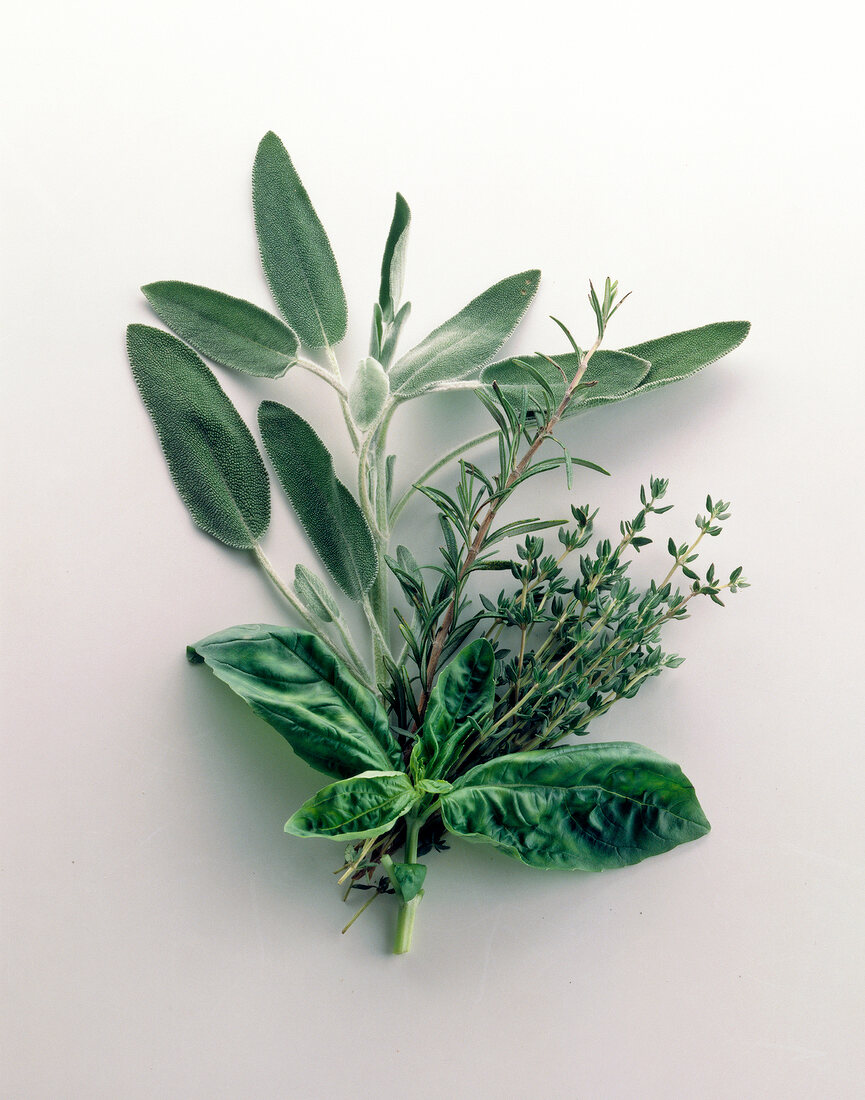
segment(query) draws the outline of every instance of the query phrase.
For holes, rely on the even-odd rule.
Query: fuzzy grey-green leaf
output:
[[[640,745],[626,742],[572,746],[516,753],[481,764],[460,777],[440,801],[443,822],[448,830],[463,837],[491,843],[507,854],[533,867],[600,871],[630,865],[706,834],[710,828],[690,782],[676,765]]]
[[[623,349],[650,362],[651,369],[639,385],[639,392],[675,382],[691,375],[735,349],[744,341],[750,331],[750,321],[728,321],[715,323],[673,334]]]
[[[402,757],[378,698],[355,678],[323,641],[312,634],[275,626],[254,624],[230,628],[205,638],[188,649],[189,659],[195,663],[203,662],[259,715],[283,736],[302,759],[326,775],[347,777],[369,769],[388,770],[402,768]]]
[[[259,409],[259,425],[266,449],[281,483],[313,545],[336,583],[354,600],[360,600],[375,580],[378,568],[376,547],[365,519],[355,499],[335,474],[330,453],[310,425],[295,412],[275,402],[263,402]]]
[[[278,308],[305,347],[315,348],[338,343],[345,335],[347,320],[346,301],[335,258],[325,231],[283,144],[273,132],[268,132],[259,144],[253,171],[253,199],[256,227],[264,271]]]
[[[401,331],[411,312],[411,302],[405,302],[401,307],[389,327],[389,331],[380,350],[380,361],[385,370],[389,370],[394,353],[401,334]]]
[[[349,389],[349,407],[353,420],[362,431],[369,429],[381,412],[387,399],[389,391],[389,383],[388,376],[379,362],[374,357],[365,357],[359,364],[356,370]]]
[[[295,573],[294,586],[296,594],[305,608],[322,621],[327,623],[340,619],[341,615],[338,605],[322,580],[306,567],[299,563],[295,566]]]
[[[409,207],[403,196],[397,192],[393,216],[382,259],[379,304],[385,321],[390,322],[399,306],[404,283],[406,254],[411,217]]]
[[[584,409],[620,400],[634,393],[652,368],[647,360],[626,352],[619,352],[600,349],[594,353],[588,364],[580,385],[572,397],[566,411],[566,416],[574,415]],[[485,383],[497,382],[507,391],[527,386],[539,406],[543,405],[542,387],[519,362],[525,362],[543,378],[558,403],[565,395],[565,382],[561,372],[541,354],[507,359],[490,365],[481,373],[481,380]],[[570,380],[575,376],[580,364],[580,357],[572,351],[551,356]]]
[[[269,480],[253,437],[214,376],[197,354],[170,334],[149,326],[134,324],[127,328],[127,347],[133,375],[153,421],[176,486],[194,521],[205,531],[229,546],[249,549],[260,539],[268,526],[270,514]]]
[[[370,770],[327,786],[321,790],[296,811],[285,825],[285,832],[298,837],[318,836],[342,842],[373,837],[388,831],[414,804],[416,796],[410,780],[404,773],[396,771],[376,771]]]
[[[392,392],[403,399],[417,396],[439,383],[476,378],[480,370],[498,352],[517,326],[537,290],[541,272],[529,270],[504,279],[475,298],[461,311],[436,329],[398,361],[390,371]]]
[[[179,281],[164,281],[148,284],[141,288],[155,312],[175,333],[201,353],[217,363],[256,376],[274,378],[280,377],[296,362],[298,339],[294,332],[278,318],[247,301],[203,287]]]

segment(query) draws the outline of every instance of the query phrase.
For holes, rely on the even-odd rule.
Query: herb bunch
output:
[[[565,323],[553,318],[568,346],[561,352],[493,361],[522,318],[537,289],[540,272],[528,270],[497,282],[399,358],[396,351],[411,305],[402,301],[410,211],[399,194],[385,246],[368,352],[346,384],[335,350],[346,334],[347,306],[331,245],[285,149],[272,132],[259,145],[253,173],[255,220],[264,271],[281,317],[234,296],[180,281],[152,283],[142,288],[155,312],[175,335],[144,324],[128,327],[128,348],[134,376],[156,428],[175,483],[196,524],[228,546],[251,552],[290,607],[301,628],[258,624],[229,628],[188,647],[190,661],[204,663],[286,739],[300,758],[334,779],[290,817],[287,833],[336,839],[346,851],[339,881],[350,891],[395,895],[399,904],[395,952],[408,951],[427,870],[418,857],[454,836],[483,841],[533,867],[601,870],[634,863],[704,834],[710,828],[691,785],[677,766],[636,743],[558,743],[570,735],[580,736],[619,699],[633,697],[649,678],[682,662],[660,644],[665,623],[687,617],[689,602],[748,586],[738,567],[724,581],[699,563],[701,541],[719,535],[730,505],[708,498],[693,539],[667,543],[672,562],[666,576],[640,591],[628,575],[633,556],[650,544],[649,522],[666,511],[667,480],[651,477],[633,519],[621,522],[618,541],[595,537],[596,511],[571,503],[567,520],[532,517],[502,522],[499,511],[533,478],[558,471],[571,493],[576,470],[607,471],[571,453],[565,430],[572,416],[686,377],[739,345],[748,333],[746,322],[719,322],[616,351],[602,347],[610,321],[623,301],[613,280],[588,293],[597,331],[583,349]],[[333,390],[358,464],[351,488],[337,476],[329,450],[312,426],[285,403],[263,401],[257,427],[269,462],[332,583],[298,563],[291,584],[281,579],[260,545],[270,519],[270,477],[256,441],[202,357],[245,374],[276,379],[297,368],[309,372]],[[392,418],[402,406],[428,393],[470,390],[492,420],[492,428],[437,459],[397,497],[397,459],[386,443]],[[424,495],[436,512],[443,540],[435,557],[392,541],[403,510],[415,492]],[[354,637],[336,592],[362,607],[369,637]],[[494,599],[473,581],[493,571],[510,580]],[[432,484],[439,472],[454,466],[458,480],[450,493]],[[483,446],[494,454],[491,463],[465,457]],[[393,607],[390,576],[404,598]]]

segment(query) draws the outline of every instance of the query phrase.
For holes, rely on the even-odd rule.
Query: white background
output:
[[[86,2],[19,5],[4,21],[3,542],[5,720],[2,815],[4,934],[2,1091],[10,1100],[350,1096],[614,1098],[856,1097],[862,1088],[862,457],[863,168],[858,43],[850,5],[686,4],[219,4],[178,0],[135,6]],[[549,312],[591,335],[586,283],[610,273],[635,293],[614,321],[613,347],[718,319],[752,319],[745,346],[692,381],[572,422],[571,449],[607,465],[615,477],[582,476],[575,493],[601,507],[602,531],[635,512],[640,481],[664,473],[677,508],[657,526],[656,574],[668,533],[686,535],[707,491],[733,501],[733,519],[712,550],[720,568],[743,564],[754,586],[719,609],[706,603],[668,639],[688,661],[596,724],[595,737],[638,739],[684,765],[715,828],[708,838],[638,867],[601,876],[535,873],[484,849],[458,845],[431,864],[412,955],[391,957],[392,903],[380,899],[349,933],[332,874],[337,848],[284,837],[283,821],[322,781],[208,674],[184,663],[184,644],[235,622],[285,621],[285,610],[253,563],[196,531],[174,491],[124,358],[124,324],[153,319],[136,287],[163,277],[202,282],[271,307],[256,253],[248,190],[255,145],[270,127],[286,141],[331,237],[350,301],[350,333],[339,353],[348,367],[362,354],[395,189],[403,190],[414,212],[407,292],[415,307],[408,338],[414,341],[499,277],[537,264],[546,277],[514,350],[560,349]],[[440,448],[482,429],[482,412],[468,395],[413,404],[397,423],[402,485]],[[247,418],[262,395],[290,401],[329,437],[346,478],[350,457],[332,401],[306,376],[270,383],[219,374]],[[266,550],[284,574],[311,556],[278,495]],[[407,512],[402,537],[419,551],[436,541],[428,509]],[[567,490],[552,477],[536,507],[555,515]]]

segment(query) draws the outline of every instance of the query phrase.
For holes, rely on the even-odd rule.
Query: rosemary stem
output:
[[[495,516],[511,489],[528,467],[534,455],[562,418],[569,403],[602,339],[602,331],[589,350],[582,356],[579,366],[558,407],[538,431],[522,459],[511,466],[511,471],[503,491],[490,501],[483,519],[469,548],[459,576],[459,581],[468,575],[484,544]],[[423,718],[436,670],[453,623],[459,591],[457,586],[434,640],[422,687],[422,691],[418,704],[418,715]]]

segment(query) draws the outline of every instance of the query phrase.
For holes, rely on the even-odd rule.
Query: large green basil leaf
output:
[[[382,261],[379,303],[384,321],[392,322],[401,299],[404,282],[406,254],[411,216],[409,207],[403,196],[397,192],[392,222],[386,242]]]
[[[453,789],[441,796],[442,819],[447,829],[457,835],[489,843],[532,867],[598,871],[630,865],[706,834],[710,828],[691,785],[678,766],[636,743],[611,743],[565,747],[516,753],[477,766],[455,781]]]
[[[256,226],[264,271],[280,311],[306,348],[315,348],[338,343],[345,335],[347,320],[346,301],[337,266],[328,238],[288,154],[280,139],[270,131],[259,144],[253,171],[253,200]]]
[[[270,519],[270,496],[268,476],[252,435],[210,370],[194,351],[163,330],[135,323],[127,328],[127,347],[133,375],[156,428],[173,480],[193,519],[202,529],[229,546],[246,549],[254,546],[266,530]]]
[[[642,343],[622,350],[647,360],[651,363],[651,369],[639,386],[638,393],[680,380],[696,372],[732,351],[744,341],[750,331],[750,322],[731,321],[714,323]]]
[[[375,771],[371,770],[330,785],[321,790],[296,811],[285,825],[285,832],[298,837],[318,836],[343,842],[377,836],[391,829],[398,819],[410,810],[417,798],[412,785],[406,774],[395,771]]]
[[[578,387],[567,408],[565,416],[574,415],[583,409],[622,399],[633,394],[650,371],[652,365],[645,359],[628,353],[600,349],[594,353],[581,380],[592,385]],[[540,354],[512,358],[492,364],[481,373],[481,380],[485,383],[498,382],[506,391],[526,387],[539,405],[543,406],[543,391],[528,371],[520,366],[520,362],[525,362],[541,375],[550,387],[557,402],[561,402],[565,392],[565,382],[559,370]],[[574,351],[552,356],[570,381],[575,375],[580,365],[580,358]]]
[[[494,704],[494,674],[495,658],[493,648],[485,638],[474,641],[460,651],[440,674],[430,694],[422,729],[412,751],[411,773],[419,779],[439,779],[446,776],[463,747],[466,736],[489,715]]]
[[[298,339],[294,332],[279,319],[249,302],[203,287],[179,281],[161,281],[146,285],[141,288],[154,311],[180,337],[214,362],[256,376],[275,378],[282,376],[296,361]]]
[[[337,479],[329,451],[311,426],[299,415],[279,403],[266,401],[259,407],[259,424],[265,446],[281,483],[313,545],[333,578],[351,599],[359,600],[374,582],[379,567],[374,540],[361,510],[347,487]]]
[[[256,624],[230,628],[206,638],[187,649],[189,659],[194,663],[203,662],[259,715],[283,736],[302,759],[324,774],[345,777],[367,770],[389,770],[403,767],[401,752],[389,729],[386,715],[377,697],[356,679],[324,643],[314,635],[274,626]]]
[[[521,320],[538,287],[540,271],[530,270],[506,278],[471,301],[463,310],[436,329],[398,361],[391,370],[391,391],[404,400],[418,395],[439,383],[475,378],[480,370],[500,349]]]

